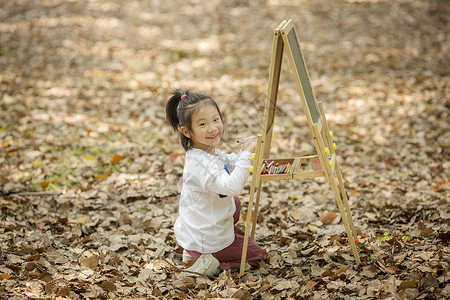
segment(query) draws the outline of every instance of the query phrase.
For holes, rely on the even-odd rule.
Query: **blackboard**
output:
[[[305,97],[312,123],[318,123],[319,119],[319,114],[316,101],[313,92],[306,66],[298,40],[297,35],[295,31],[295,27],[291,27],[289,31],[286,36],[289,47],[287,47],[287,51],[292,56],[294,63],[297,75],[299,80]]]

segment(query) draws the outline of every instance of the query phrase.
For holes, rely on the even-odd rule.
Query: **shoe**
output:
[[[183,250],[182,261],[184,263],[190,265],[192,264],[197,260],[189,254],[186,250]]]
[[[193,276],[206,275],[211,278],[213,278],[220,271],[219,267],[220,263],[212,254],[202,254],[192,266],[182,271],[179,277],[179,279],[189,276]],[[194,272],[196,273],[189,273]]]

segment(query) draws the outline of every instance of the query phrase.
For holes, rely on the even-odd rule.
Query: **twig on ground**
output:
[[[165,262],[171,266],[171,267],[177,271],[182,272],[186,272],[198,275],[205,275],[197,272],[191,271],[184,269],[182,269],[174,265],[170,262],[160,255],[159,257]]]
[[[6,195],[13,196],[52,196],[61,195],[61,193],[51,192],[13,192]]]

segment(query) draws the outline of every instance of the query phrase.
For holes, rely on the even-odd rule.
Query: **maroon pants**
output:
[[[229,246],[218,252],[212,253],[215,258],[219,260],[220,264],[220,268],[223,270],[227,270],[235,268],[240,267],[243,246],[244,242],[245,232],[235,225],[234,225],[234,233],[235,237],[233,243]],[[257,264],[263,260],[263,256],[262,249],[249,237],[246,261],[250,264]],[[239,221],[240,215],[241,201],[236,195],[234,198],[236,206],[236,211],[233,216],[235,224]],[[195,258],[199,258],[202,253],[195,251],[186,250],[188,254]]]

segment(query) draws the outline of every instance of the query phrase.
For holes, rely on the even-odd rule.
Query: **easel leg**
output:
[[[248,245],[249,236],[251,224],[253,213],[253,203],[255,192],[256,192],[258,196],[255,207],[255,215],[257,218],[257,213],[259,202],[259,192],[261,184],[260,177],[261,177],[262,153],[263,146],[262,136],[258,134],[257,140],[253,171],[252,180],[250,191],[250,197],[248,206],[246,223],[245,228],[244,242],[242,252],[240,270],[240,275],[244,275],[245,267]],[[253,236],[256,225],[256,217],[253,221]]]
[[[252,179],[252,185],[250,191],[250,196],[247,213],[245,228],[244,242],[242,252],[240,270],[240,275],[244,275],[243,274],[245,270],[245,265],[247,253],[249,236],[250,228],[252,217],[253,201],[255,190],[255,188]]]
[[[357,235],[355,227],[353,221],[351,211],[349,206],[347,194],[343,182],[342,174],[341,173],[337,163],[336,164],[336,170],[335,168],[337,179],[338,177],[340,191],[342,196],[343,202],[347,213],[347,217],[349,221],[349,224],[351,228],[353,235],[353,236],[356,240],[357,236]]]
[[[355,240],[357,236],[348,202],[348,199],[343,182],[343,178],[338,165],[337,158],[336,159],[334,169],[336,176],[334,176],[333,171],[326,166],[328,177],[332,185],[334,194],[337,202],[348,238],[357,264],[360,264],[359,256],[355,244]],[[326,159],[326,155],[321,151],[326,147],[330,150],[333,155],[335,155],[334,147],[331,140],[330,131],[323,108],[323,104],[319,101],[318,105],[320,114],[323,121],[323,130],[319,131],[316,126],[314,129],[316,136],[319,136],[323,139],[317,139],[316,146],[319,146],[318,150],[319,154],[322,153],[322,157]],[[336,177],[338,181],[338,187],[336,184]],[[325,144],[321,141],[325,141]]]
[[[256,198],[254,210],[252,226],[251,238],[254,239],[255,235],[257,221],[259,208],[259,204],[261,188],[261,181],[259,181]]]
[[[337,203],[347,235],[355,260],[358,265],[360,264],[360,259],[356,248],[355,241],[355,236],[350,227],[348,217],[347,219],[347,214],[342,203],[341,196],[340,192],[336,184],[336,179],[333,177],[331,181],[332,188],[336,199]]]

